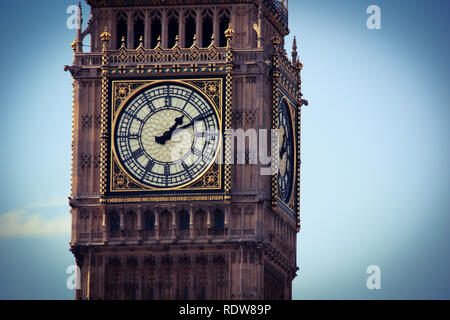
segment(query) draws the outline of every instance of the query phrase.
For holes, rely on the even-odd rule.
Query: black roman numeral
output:
[[[151,111],[152,112],[154,112],[156,109],[152,102],[149,100],[146,94],[144,94],[145,102],[146,100],[147,105]]]
[[[126,112],[127,115],[132,118],[142,123],[143,121],[143,120],[139,118],[139,117],[134,114],[133,114]]]
[[[170,174],[170,167],[169,165],[165,165],[164,168],[164,174],[167,176],[171,175]]]
[[[123,139],[139,139],[139,135],[137,134],[128,134],[126,135],[119,135],[118,138]]]
[[[136,150],[134,153],[133,151],[132,157],[137,160],[139,158],[143,155],[144,151],[141,149]]]
[[[154,164],[150,159],[145,169],[147,172],[151,172],[154,166]]]
[[[188,99],[187,99],[185,104],[183,108],[182,109],[183,112],[189,103],[194,94],[194,92],[193,90],[190,94]]]
[[[182,164],[183,167],[186,172],[190,178],[191,180],[192,178],[192,176],[189,169],[188,165],[183,161]]]
[[[203,156],[203,152],[195,148],[193,148],[192,151],[194,154],[195,155],[200,158],[204,157]]]

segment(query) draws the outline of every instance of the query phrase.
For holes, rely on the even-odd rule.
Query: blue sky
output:
[[[298,249],[299,275],[294,284],[294,299],[450,299],[450,239],[449,160],[450,79],[449,60],[450,3],[446,1],[368,1],[290,0],[290,35],[287,40],[289,52],[293,34],[297,36],[301,60],[304,64],[303,91],[311,106],[303,110],[302,226]],[[0,299],[72,299],[74,293],[66,288],[66,268],[74,262],[69,250],[70,218],[66,199],[70,192],[70,161],[72,88],[70,75],[63,72],[63,66],[72,62],[71,44],[76,33],[66,28],[66,8],[77,1],[2,1],[1,19],[2,41],[1,68],[5,76],[1,78],[0,148],[3,156],[0,161],[2,182],[0,207]],[[382,270],[382,290],[372,292],[366,288],[366,267],[377,264]],[[368,30],[366,8],[372,4],[380,5],[382,15],[382,30]]]

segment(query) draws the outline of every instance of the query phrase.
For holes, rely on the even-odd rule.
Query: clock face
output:
[[[114,141],[116,154],[122,167],[137,182],[147,187],[159,189],[170,189],[179,188],[195,181],[203,175],[211,166],[214,162],[220,147],[220,129],[217,112],[208,100],[200,93],[191,87],[173,82],[166,82],[148,87],[135,95],[122,107],[115,123]]]
[[[280,145],[279,163],[278,182],[280,197],[285,203],[288,203],[291,197],[293,184],[294,172],[294,143],[292,122],[288,104],[284,100],[280,103],[278,116],[279,128],[279,147]]]

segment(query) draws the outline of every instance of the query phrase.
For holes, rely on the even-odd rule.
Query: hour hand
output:
[[[175,124],[166,132],[161,136],[157,137],[155,137],[155,142],[159,143],[157,144],[165,145],[167,141],[171,140],[172,136],[174,132],[178,127],[179,126],[183,124],[184,116],[182,116],[180,117],[175,119]]]

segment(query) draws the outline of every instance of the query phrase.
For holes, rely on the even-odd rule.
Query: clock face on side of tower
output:
[[[134,181],[144,187],[156,190],[170,190],[181,188],[198,180],[214,163],[220,148],[220,135],[221,129],[217,110],[201,92],[186,84],[168,81],[150,85],[132,95],[120,109],[113,125],[113,138],[114,150],[120,166]]]
[[[294,168],[295,154],[293,128],[291,115],[288,104],[285,100],[282,100],[279,106],[278,118],[279,128],[279,146],[280,150],[279,159],[278,186],[280,198],[284,203],[288,203],[291,198],[294,179]]]

